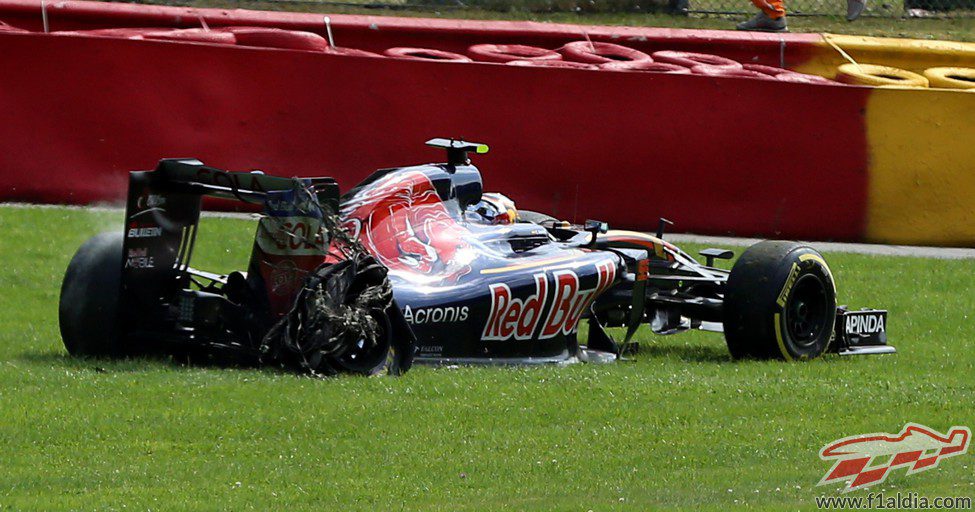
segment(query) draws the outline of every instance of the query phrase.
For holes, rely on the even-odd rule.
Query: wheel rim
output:
[[[389,322],[385,314],[379,310],[374,310],[370,313],[377,323],[378,332],[375,340],[370,340],[360,337],[350,346],[348,350],[334,359],[334,363],[345,371],[356,373],[368,374],[373,372],[387,360],[391,343],[389,335],[390,331]]]
[[[821,337],[824,331],[828,329],[829,318],[828,301],[825,284],[818,276],[807,274],[797,281],[786,305],[785,312],[785,324],[790,337],[797,345],[804,348],[814,345]]]

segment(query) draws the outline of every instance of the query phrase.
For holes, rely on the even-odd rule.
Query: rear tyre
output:
[[[118,325],[118,298],[120,291],[123,255],[123,237],[121,232],[107,232],[92,237],[79,248],[68,265],[61,289],[59,307],[59,321],[62,340],[68,352],[74,356],[117,356],[123,353]]]
[[[751,357],[762,359],[807,360],[817,358],[827,350],[832,338],[836,312],[835,286],[831,272],[823,257],[813,249],[797,242],[765,241],[754,245],[745,251],[731,270],[724,299],[724,330],[726,342],[734,358]]]

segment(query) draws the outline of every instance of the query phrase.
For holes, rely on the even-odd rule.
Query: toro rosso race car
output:
[[[487,152],[486,145],[435,138],[427,144],[446,149],[448,162],[379,170],[340,197],[338,184],[330,178],[279,178],[256,172],[226,172],[190,159],[163,159],[153,171],[131,172],[124,231],[98,234],[78,249],[67,270],[62,287],[59,314],[63,341],[71,354],[104,356],[156,353],[243,363],[280,365],[315,374],[405,372],[414,361],[443,364],[613,361],[635,350],[634,335],[643,324],[660,336],[695,329],[723,332],[733,358],[807,360],[831,351],[846,355],[894,352],[886,343],[886,311],[837,308],[833,275],[823,257],[811,247],[795,242],[765,241],[746,249],[729,272],[714,262],[733,257],[731,250],[705,249],[702,263],[663,239],[664,219],[656,235],[611,229],[598,220],[576,225],[539,213],[518,210],[505,195],[483,192],[481,175],[467,154]],[[219,274],[190,267],[203,195],[255,204],[262,210],[247,270]],[[586,337],[578,334],[582,322],[588,326]]]

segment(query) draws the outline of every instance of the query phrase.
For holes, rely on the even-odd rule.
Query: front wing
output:
[[[849,311],[846,307],[840,306],[837,310],[835,325],[835,337],[834,350],[841,355],[859,355],[892,353],[897,352],[895,348],[887,344],[886,328],[888,311],[884,310],[863,309],[858,311]]]

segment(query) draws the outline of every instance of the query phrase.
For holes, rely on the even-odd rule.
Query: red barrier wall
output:
[[[0,33],[0,67],[13,77],[0,83],[5,122],[0,123],[0,193],[3,199],[79,202],[118,199],[128,170],[152,167],[158,157],[195,156],[212,165],[238,170],[261,168],[273,174],[332,175],[347,189],[375,168],[437,160],[443,156],[421,144],[432,136],[463,136],[492,145],[491,153],[477,158],[488,190],[506,191],[523,207],[574,219],[599,218],[624,227],[653,229],[658,216],[668,216],[682,230],[711,233],[763,234],[787,237],[856,239],[862,235],[867,184],[867,157],[863,115],[868,89],[698,76],[516,67],[492,64],[461,64],[338,56],[296,51],[33,34]]]

